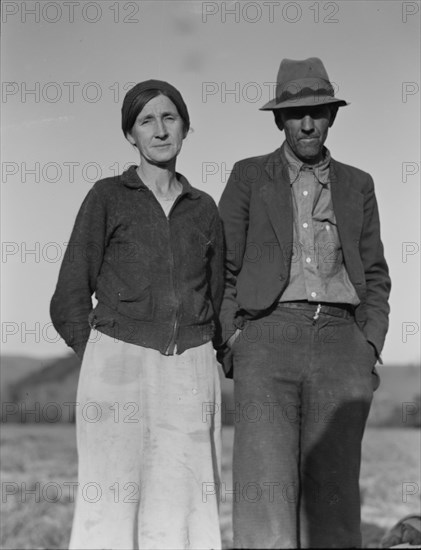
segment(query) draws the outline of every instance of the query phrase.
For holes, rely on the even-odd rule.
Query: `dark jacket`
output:
[[[89,192],[79,211],[62,264],[56,289],[51,302],[50,314],[55,328],[71,348],[82,358],[91,327],[103,333],[127,342],[158,350],[162,353],[172,354],[176,344],[178,353],[205,343],[214,337],[223,289],[223,245],[222,228],[215,202],[209,195],[192,187],[187,180],[178,174],[184,190],[176,199],[168,219],[153,194],[138,177],[136,167],[132,166],[120,176],[98,181]],[[98,303],[94,310],[91,298],[94,292]]]
[[[250,316],[260,315],[278,300],[288,282],[293,246],[293,208],[287,164],[279,149],[270,154],[243,160],[235,164],[220,201],[219,208],[224,227],[226,250],[226,280],[224,297],[221,308],[222,341],[226,341],[237,329],[242,327],[245,312]],[[388,301],[391,285],[380,236],[380,225],[373,181],[370,175],[358,169],[338,162],[332,159],[330,167],[331,195],[347,272],[361,302],[355,312],[356,320],[366,337],[375,347],[379,356],[382,349],[388,326],[389,305]],[[229,351],[222,349],[219,355],[226,371],[230,368],[230,360],[224,361],[224,355],[229,355]]]

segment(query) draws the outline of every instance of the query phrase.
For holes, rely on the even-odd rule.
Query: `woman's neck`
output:
[[[175,165],[170,167],[163,167],[142,163],[137,169],[137,173],[143,182],[156,196],[166,198],[181,193],[182,185],[178,182],[175,169]]]

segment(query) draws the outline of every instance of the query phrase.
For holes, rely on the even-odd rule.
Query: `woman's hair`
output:
[[[180,116],[183,121],[184,129],[186,135],[190,127],[190,119],[187,107],[179,91],[169,83],[158,80],[148,80],[138,84],[128,91],[124,99],[122,107],[122,128],[125,138],[129,132],[130,134],[137,117],[144,107],[150,100],[159,95],[164,95],[170,99],[175,105]]]

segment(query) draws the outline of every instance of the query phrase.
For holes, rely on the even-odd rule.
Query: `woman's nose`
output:
[[[158,119],[156,123],[156,125],[155,132],[157,137],[161,137],[161,138],[166,136],[168,132],[167,131],[164,121],[160,119]]]

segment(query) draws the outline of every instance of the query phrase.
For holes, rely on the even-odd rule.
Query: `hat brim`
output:
[[[276,98],[270,101],[258,110],[266,111],[287,108],[301,107],[308,106],[314,107],[327,104],[337,104],[338,107],[346,106],[350,104],[344,100],[336,98],[329,96],[318,96],[312,95],[302,98],[298,98],[287,100],[282,102],[278,102]]]

